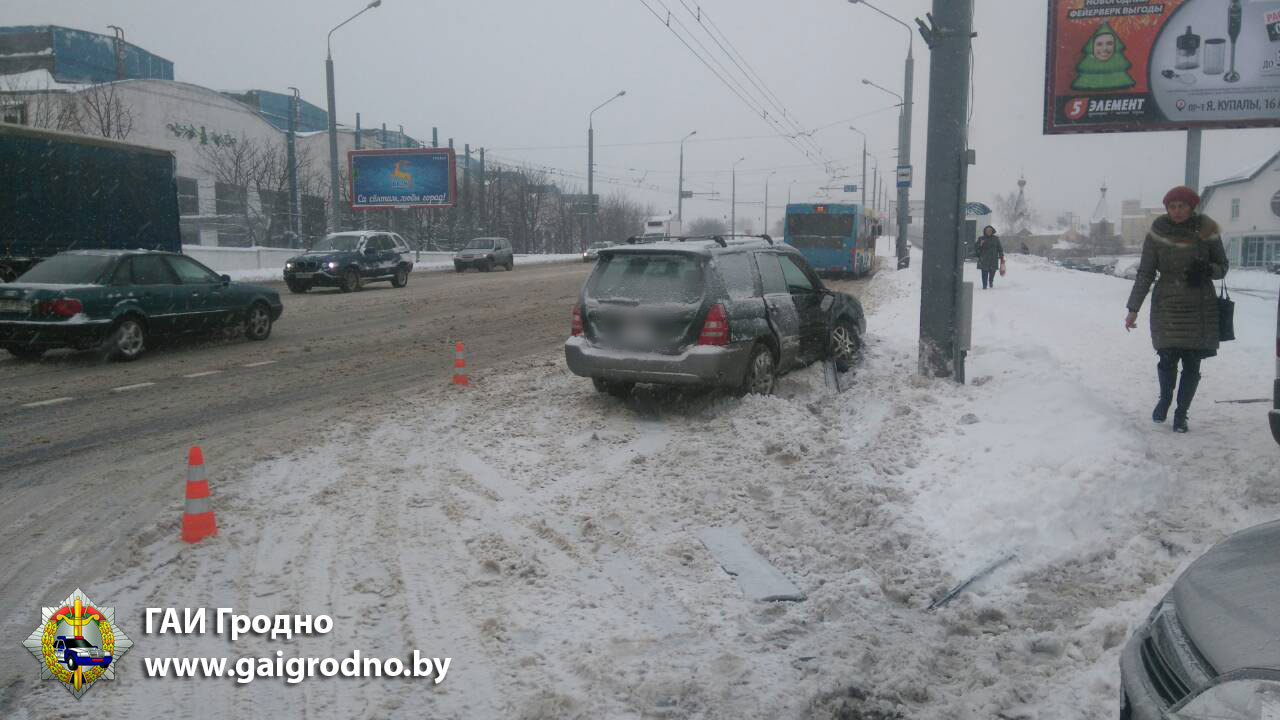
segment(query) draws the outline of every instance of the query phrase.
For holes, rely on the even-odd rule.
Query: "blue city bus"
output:
[[[834,274],[862,276],[871,272],[875,248],[875,239],[878,234],[878,222],[868,217],[857,204],[827,203],[823,204],[787,204],[784,224],[784,242],[798,249],[813,268],[822,274]]]

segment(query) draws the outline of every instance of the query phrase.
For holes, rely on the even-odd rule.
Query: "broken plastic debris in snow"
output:
[[[804,601],[806,597],[783,573],[754,551],[740,532],[733,528],[705,528],[697,534],[698,538],[727,573],[734,577],[744,594],[751,600],[768,602],[777,601]]]

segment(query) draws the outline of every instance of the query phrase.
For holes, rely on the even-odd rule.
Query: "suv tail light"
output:
[[[83,306],[80,300],[73,298],[61,298],[54,300],[41,301],[37,306],[37,314],[44,315],[50,315],[59,317],[68,318],[75,316],[83,311]]]
[[[698,339],[698,345],[724,346],[729,343],[729,325],[727,315],[723,305],[716,304],[711,306]]]
[[[575,304],[572,309],[571,324],[571,336],[581,336],[583,333],[583,324],[582,319],[581,306]]]

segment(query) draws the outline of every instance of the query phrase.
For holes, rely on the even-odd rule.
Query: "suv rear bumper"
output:
[[[753,343],[743,343],[727,346],[695,346],[678,355],[670,355],[609,349],[594,345],[580,335],[568,339],[565,344],[566,361],[570,370],[576,375],[615,381],[680,385],[710,385],[735,387],[741,384],[749,359]]]

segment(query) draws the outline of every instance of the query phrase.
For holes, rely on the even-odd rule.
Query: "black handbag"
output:
[[[1234,325],[1234,303],[1231,299],[1224,279],[1218,299],[1218,327],[1219,341],[1225,342],[1235,340]]]

